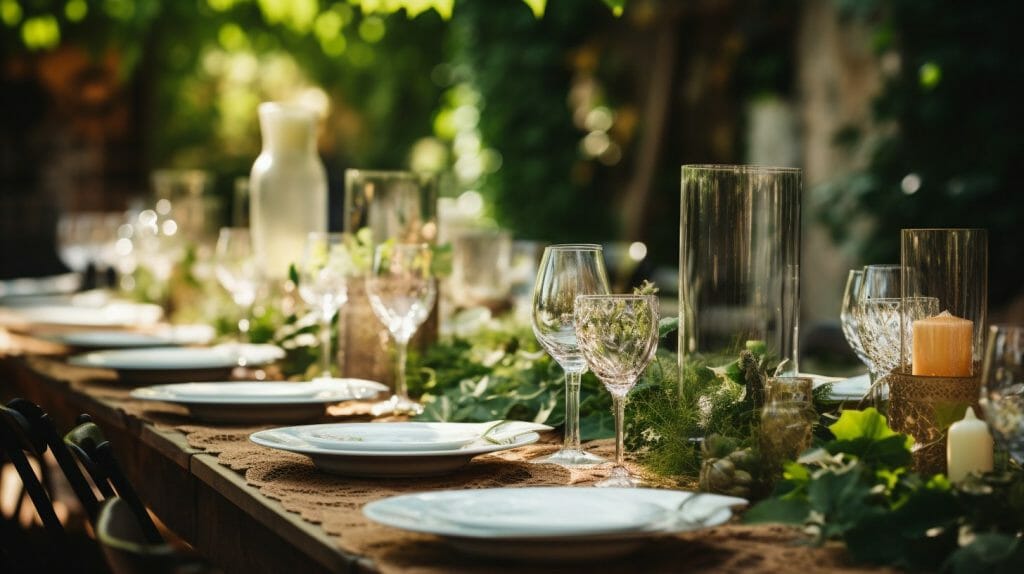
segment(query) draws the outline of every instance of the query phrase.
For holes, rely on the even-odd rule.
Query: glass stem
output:
[[[564,442],[563,450],[580,451],[580,443],[579,414],[580,393],[582,374],[581,372],[566,372],[565,376],[566,380],[566,396]]]
[[[408,399],[406,379],[406,368],[408,341],[400,341],[396,340],[396,349],[397,359],[395,385],[395,395],[403,399]]]
[[[321,365],[321,375],[327,377],[331,377],[331,352],[332,348],[331,341],[331,319],[321,316],[320,333],[320,337],[321,355],[320,359]]]
[[[624,396],[613,394],[613,399],[615,419],[615,467],[623,467],[624,437],[624,406],[625,400]]]
[[[241,304],[242,315],[238,322],[238,325],[240,342],[247,344],[251,342],[250,331],[253,308],[253,304]]]

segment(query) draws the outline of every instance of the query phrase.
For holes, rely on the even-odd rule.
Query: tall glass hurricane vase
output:
[[[600,482],[595,486],[618,487],[636,486],[640,482],[623,467],[624,439],[623,427],[625,398],[654,356],[657,349],[658,325],[657,297],[650,295],[581,295],[576,298],[575,313],[575,329],[580,349],[588,365],[612,395],[614,406],[616,439],[615,466],[609,478]]]
[[[366,289],[373,311],[388,330],[396,344],[396,367],[394,393],[390,400],[374,406],[373,413],[377,415],[389,413],[406,414],[420,414],[423,409],[420,404],[410,399],[407,392],[406,375],[407,350],[409,341],[429,315],[436,299],[436,285],[432,273],[432,250],[428,244],[385,244],[376,246],[372,271],[366,280]]]
[[[609,286],[601,246],[588,244],[550,245],[544,250],[534,290],[532,320],[534,334],[540,343],[565,371],[566,383],[565,427],[563,448],[554,454],[534,461],[569,466],[586,466],[605,462],[601,458],[583,451],[580,447],[579,418],[580,381],[588,366],[578,346],[574,323],[574,306],[577,295],[609,294]]]
[[[688,165],[682,167],[681,195],[679,349],[681,384],[686,384],[688,369],[721,366],[734,360],[743,348],[763,348],[776,374],[795,374],[798,370],[797,346],[799,305],[800,221],[802,175],[800,169],[752,166]]]

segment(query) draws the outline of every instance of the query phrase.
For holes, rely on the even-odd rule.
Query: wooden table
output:
[[[48,350],[40,342],[0,332],[0,397],[9,398],[21,396],[39,404],[55,418],[61,430],[71,429],[78,414],[87,412],[103,428],[128,476],[152,510],[166,526],[227,572],[362,572],[376,570],[369,561],[345,553],[319,528],[284,510],[280,504],[262,495],[236,472],[218,463],[216,457],[190,447],[182,434],[128,415],[111,402],[74,389],[56,373],[39,373],[38,363],[21,351]]]
[[[551,565],[485,563],[458,555],[440,541],[428,536],[401,534],[379,526],[377,532],[388,532],[346,553],[339,545],[339,537],[287,510],[215,455],[191,447],[187,437],[152,411],[135,411],[120,389],[117,399],[93,378],[86,381],[62,361],[40,356],[63,351],[39,340],[13,336],[0,329],[0,398],[22,396],[39,404],[54,416],[61,429],[70,429],[78,413],[90,413],[107,434],[128,475],[147,504],[166,526],[227,573],[292,572],[360,572],[417,570],[434,574],[456,571],[478,574],[488,572],[551,571]],[[761,573],[782,571],[821,572],[879,572],[849,564],[840,543],[814,549],[798,542],[799,532],[782,526],[751,526],[733,523],[705,531],[689,533],[658,542],[641,555],[607,563],[560,567],[558,571],[627,573],[636,571],[675,572],[682,568],[695,572],[739,571]],[[364,551],[376,557],[377,562],[359,554]],[[284,499],[294,512],[295,500]],[[572,484],[560,478],[551,484]],[[129,413],[142,412],[147,420]],[[178,426],[191,433],[193,427]],[[358,512],[351,508],[340,512]]]

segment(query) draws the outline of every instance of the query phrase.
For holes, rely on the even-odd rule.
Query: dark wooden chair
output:
[[[17,398],[7,402],[7,407],[21,414],[28,423],[30,432],[34,440],[43,442],[52,454],[58,465],[83,508],[91,524],[95,527],[99,506],[99,501],[96,495],[57,429],[52,417],[39,406],[25,399]]]
[[[116,497],[103,501],[96,530],[98,540],[113,574],[198,574],[215,572],[212,568],[205,563],[182,554],[165,542],[155,542],[150,541],[134,509],[123,499]]]
[[[6,561],[23,567],[35,560],[35,565],[44,570],[50,567],[66,571],[72,554],[67,534],[55,511],[52,499],[44,486],[44,482],[37,474],[31,463],[30,458],[39,462],[39,468],[46,468],[41,458],[47,449],[46,442],[36,436],[29,421],[17,410],[4,406],[0,406],[0,444],[7,460],[11,462],[21,480],[24,491],[33,504],[52,546],[52,551],[37,553],[33,556],[24,548],[5,548]]]
[[[135,514],[140,529],[148,543],[158,544],[164,541],[135,490],[127,479],[113,452],[111,445],[100,428],[94,423],[88,415],[79,415],[77,426],[65,435],[64,441],[70,451],[90,476],[95,486],[101,493],[104,499],[119,497]]]

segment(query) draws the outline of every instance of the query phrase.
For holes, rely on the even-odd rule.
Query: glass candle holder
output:
[[[901,370],[908,375],[928,377],[967,378],[980,375],[980,366],[984,351],[987,312],[988,240],[985,229],[903,229],[901,245],[902,275],[902,300],[910,301],[925,297],[938,299],[938,314],[926,317],[912,316],[908,313],[901,313]]]
[[[795,374],[798,370],[797,342],[799,306],[800,216],[802,175],[800,169],[751,166],[688,165],[682,167],[679,292],[679,340],[680,382],[685,381],[687,369],[703,366],[716,367],[732,361],[745,349],[759,349],[768,355],[770,374]]]
[[[813,382],[811,378],[786,376],[770,378],[766,385],[766,401],[761,413],[759,435],[759,445],[763,461],[770,469],[779,470],[786,461],[794,460],[805,450],[811,446],[813,428],[817,418],[812,395]]]

